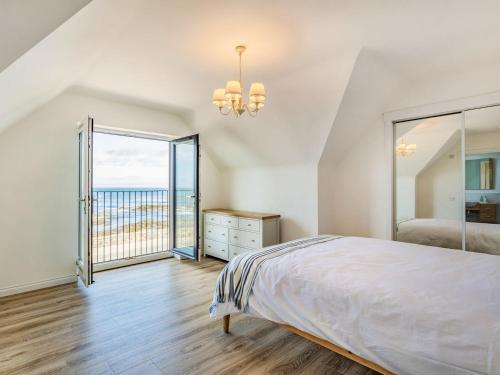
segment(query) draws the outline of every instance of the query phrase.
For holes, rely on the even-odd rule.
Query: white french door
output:
[[[182,257],[198,260],[199,256],[199,150],[198,134],[176,139],[171,141],[170,152],[170,197],[171,219],[170,234],[172,246],[172,252]]]
[[[199,155],[198,134],[169,141],[170,158],[169,171],[170,176],[168,190],[165,195],[149,191],[117,192],[101,192],[93,190],[93,163],[94,119],[90,117],[78,128],[79,150],[79,224],[77,270],[78,276],[87,287],[94,282],[92,272],[140,262],[139,257],[145,262],[152,259],[149,255],[159,259],[173,253],[185,258],[199,260]],[[110,249],[110,258],[104,260],[99,257],[99,249],[106,251],[106,247],[99,248],[100,244],[116,250],[117,258],[112,260]],[[155,251],[148,250],[148,244],[157,247]],[[147,246],[144,254],[143,241]],[[164,238],[166,247],[162,247]],[[105,220],[108,212],[109,221]],[[160,232],[161,241],[157,240]],[[101,128],[97,127],[96,131],[100,132]],[[116,193],[115,200],[112,193]],[[135,252],[131,255],[131,248]]]
[[[78,129],[79,149],[79,224],[78,250],[77,269],[78,275],[87,287],[93,282],[92,263],[92,169],[92,150],[93,128],[93,119],[88,117],[87,122],[82,124]]]

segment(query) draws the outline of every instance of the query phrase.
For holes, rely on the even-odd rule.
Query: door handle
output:
[[[83,206],[84,213],[86,216],[87,212],[87,200],[84,196],[84,198],[80,198],[79,201],[84,203]]]

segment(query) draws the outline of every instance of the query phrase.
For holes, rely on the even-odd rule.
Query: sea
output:
[[[105,226],[107,230],[143,222],[167,222],[169,219],[169,190],[166,188],[149,188],[147,187],[135,188],[111,187],[101,188],[97,187],[93,189],[93,210],[94,214],[93,225],[98,231]],[[181,226],[189,225],[192,221],[194,216],[193,201],[190,197],[193,193],[192,189],[177,189],[176,198],[176,204],[177,208],[176,213],[178,224]]]

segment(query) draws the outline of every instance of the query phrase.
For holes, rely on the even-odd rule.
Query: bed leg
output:
[[[224,331],[226,334],[229,333],[230,317],[230,315],[227,315],[223,316],[223,327]]]

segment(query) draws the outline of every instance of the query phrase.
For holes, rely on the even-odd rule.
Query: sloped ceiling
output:
[[[0,3],[0,52],[0,72],[49,34],[83,7],[91,1],[91,0],[18,0],[2,0]]]
[[[361,48],[367,48],[384,57],[386,64],[410,81],[442,71],[465,70],[475,65],[500,63],[500,50],[494,47],[500,42],[499,1],[485,0],[479,4],[465,0],[453,1],[453,8],[448,1],[344,1],[318,0],[311,3],[300,0],[253,1],[155,0],[94,0],[87,6],[7,68],[0,75],[0,131],[70,86],[114,94],[180,111],[202,137],[221,167],[237,167],[318,161]],[[250,81],[263,81],[268,89],[268,104],[258,117],[237,119],[220,116],[210,104],[212,90],[237,76],[237,58],[233,47],[240,43],[246,44],[248,49],[244,56],[244,83],[248,88]]]
[[[461,137],[461,114],[452,114],[454,115],[443,116],[406,122],[396,125],[396,143],[416,144],[417,150],[414,154],[408,157],[398,157],[396,164],[398,176],[416,176],[441,157],[445,153],[459,144]]]

